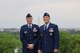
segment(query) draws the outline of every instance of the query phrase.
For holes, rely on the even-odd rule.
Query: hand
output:
[[[27,48],[32,49],[34,48],[34,45],[32,44],[28,44]]]
[[[35,48],[33,46],[35,45],[32,44],[28,44],[27,48],[31,49]]]
[[[41,53],[40,49],[39,51],[38,49],[38,53]]]
[[[58,53],[58,49],[54,49],[54,53]]]

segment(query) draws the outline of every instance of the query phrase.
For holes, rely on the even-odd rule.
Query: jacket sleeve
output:
[[[40,31],[39,33],[39,38],[38,45],[38,49],[41,50],[42,48],[42,35]],[[39,27],[39,29],[40,29],[40,28]]]
[[[54,45],[55,45],[54,49],[58,49],[59,47],[59,40],[60,42],[59,36],[59,32],[58,27],[59,26],[55,25],[54,34],[54,43],[55,41]]]
[[[42,44],[42,38],[40,33],[38,44],[38,49],[41,50],[42,46],[41,48]]]
[[[22,43],[26,48],[27,46],[27,40],[26,42],[25,38],[24,34],[25,36],[23,29],[23,27],[21,27],[20,32],[20,39]]]
[[[37,25],[37,35],[36,33],[37,36],[33,43],[35,46],[38,42],[39,40],[40,30],[39,32],[39,27]]]

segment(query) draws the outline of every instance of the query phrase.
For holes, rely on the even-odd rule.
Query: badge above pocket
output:
[[[50,27],[49,32],[54,32],[54,30],[55,29],[51,28]]]
[[[54,31],[54,29],[52,28],[49,29],[50,35],[51,36],[52,36]]]
[[[33,32],[37,32],[37,29],[35,28],[34,27]]]
[[[28,31],[24,31],[25,35],[27,32]]]

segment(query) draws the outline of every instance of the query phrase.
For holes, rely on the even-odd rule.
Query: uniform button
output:
[[[31,38],[30,37],[30,39],[31,39]]]
[[[31,34],[30,35],[31,37]]]
[[[45,36],[46,36],[46,35],[45,34]]]
[[[44,39],[46,39],[45,37]]]
[[[34,34],[35,36],[37,35],[35,34]]]
[[[43,42],[46,43],[46,41]]]
[[[42,34],[41,35],[42,37]]]

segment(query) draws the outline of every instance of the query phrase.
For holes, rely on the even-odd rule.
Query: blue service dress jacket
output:
[[[39,26],[35,24],[32,24],[32,28],[29,28],[27,24],[26,24],[22,26],[21,25],[20,34],[20,39],[22,43],[23,47],[22,49],[22,53],[37,53],[38,49],[38,45],[39,35]],[[28,44],[33,44],[34,45],[34,49],[31,50],[27,48]]]
[[[60,41],[59,37],[59,33],[58,26],[55,24],[50,23],[47,29],[45,31],[45,25],[42,25],[40,28],[40,32],[41,36],[39,42],[39,47],[42,51],[42,53],[49,53],[49,52],[53,53],[54,49],[58,49],[59,47],[59,39]]]

